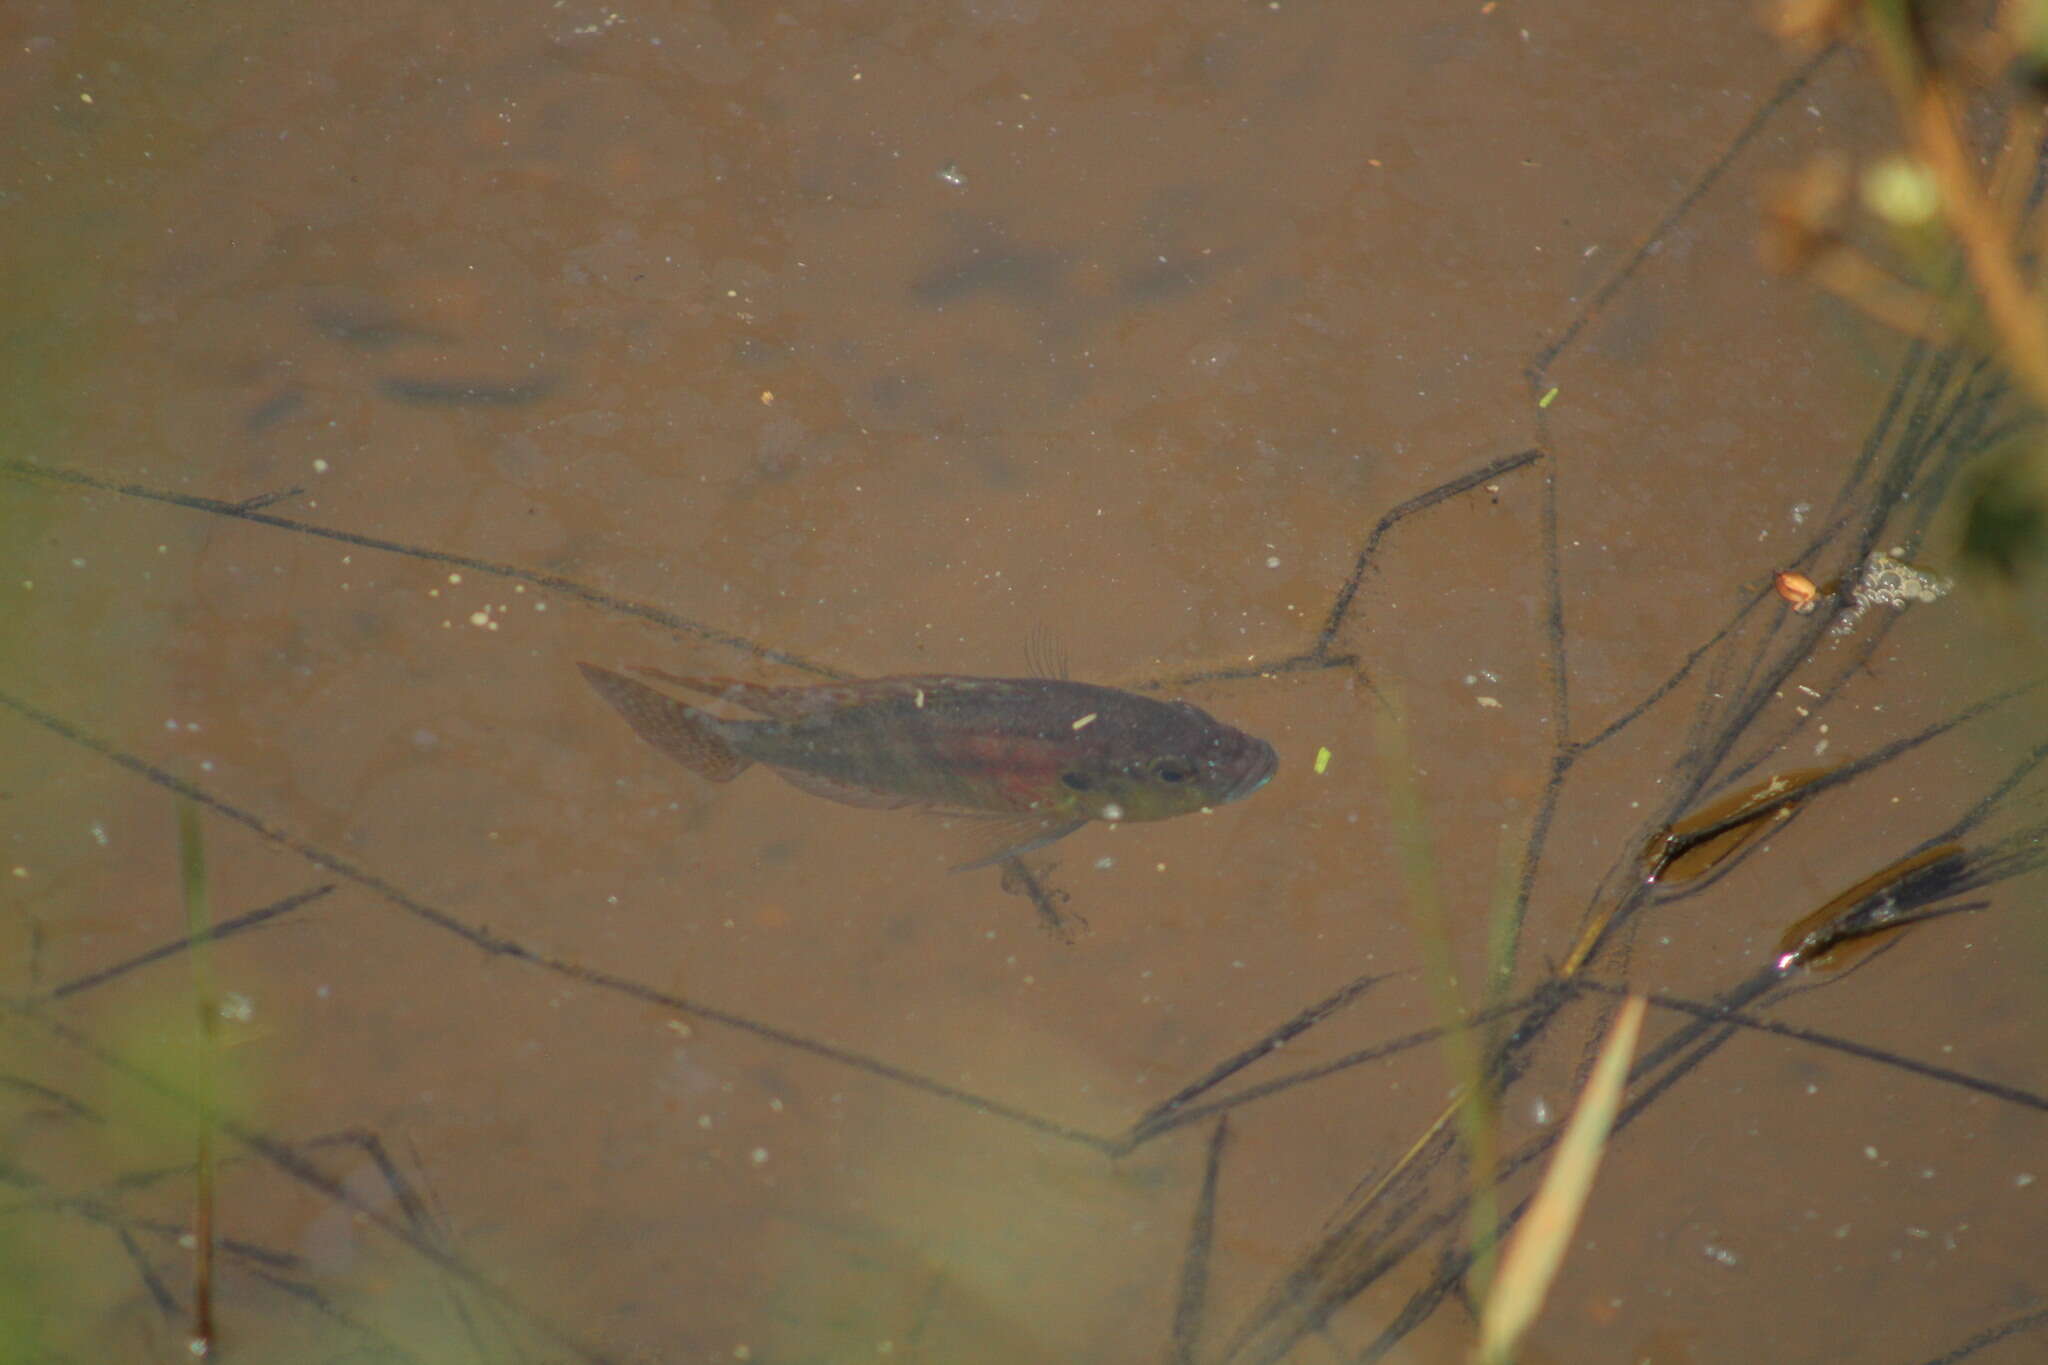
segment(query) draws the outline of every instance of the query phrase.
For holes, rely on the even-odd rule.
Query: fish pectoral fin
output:
[[[1012,834],[1024,834],[1023,838],[976,859],[953,867],[950,871],[963,872],[978,869],[1045,847],[1075,832],[1088,823],[1086,818],[1050,816],[1025,819],[1008,832]]]
[[[916,798],[860,786],[852,782],[819,774],[771,765],[771,770],[791,784],[806,792],[846,805],[874,809],[899,809],[920,803]]]

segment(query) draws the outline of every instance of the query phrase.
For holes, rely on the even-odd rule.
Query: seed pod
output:
[[[1815,610],[1819,596],[1819,590],[1810,578],[1797,571],[1779,571],[1774,578],[1774,587],[1778,595],[1791,606],[1794,611],[1801,614],[1808,614]]]

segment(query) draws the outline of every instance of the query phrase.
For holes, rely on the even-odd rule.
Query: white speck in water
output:
[[[2037,1178],[2033,1173],[2024,1172],[2016,1175],[2013,1182],[2017,1188],[2026,1188],[2034,1184]]]
[[[1740,1265],[1740,1255],[1731,1249],[1710,1243],[1703,1246],[1702,1251],[1708,1258],[1725,1267],[1733,1268]]]
[[[1124,815],[1123,808],[1118,804],[1112,802],[1104,805],[1101,812],[1101,818],[1106,821],[1113,822],[1120,821]]]
[[[938,179],[955,188],[964,188],[966,184],[966,178],[956,163],[948,161],[936,174]]]
[[[1265,560],[1266,566],[1270,569],[1276,569],[1280,567],[1281,561],[1279,557],[1275,556],[1270,556]]]
[[[1531,1104],[1531,1119],[1540,1126],[1547,1126],[1552,1122],[1553,1116],[1546,1098],[1538,1097]]]
[[[755,1147],[750,1154],[751,1161],[757,1166],[765,1164],[769,1158],[768,1150],[764,1147]]]
[[[1081,730],[1098,719],[1098,713],[1088,713],[1074,721],[1071,728],[1076,731]]]
[[[1094,865],[1096,869],[1105,871],[1113,869],[1114,865],[1114,857],[1106,855],[1097,859]]]
[[[90,832],[97,846],[105,847],[109,845],[110,839],[104,826],[101,822],[95,821],[90,825]]]

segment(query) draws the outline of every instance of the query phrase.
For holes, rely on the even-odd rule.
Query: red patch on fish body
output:
[[[1041,807],[1063,790],[1060,784],[1062,768],[1073,761],[1073,744],[1024,734],[963,730],[935,734],[934,750],[937,756],[970,780],[979,779],[990,793],[1015,809],[1026,810]]]

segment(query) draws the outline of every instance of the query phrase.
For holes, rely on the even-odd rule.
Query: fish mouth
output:
[[[1250,795],[1265,785],[1277,771],[1278,761],[1277,751],[1269,743],[1259,741],[1244,772],[1235,780],[1222,797],[1225,802],[1232,802]]]

